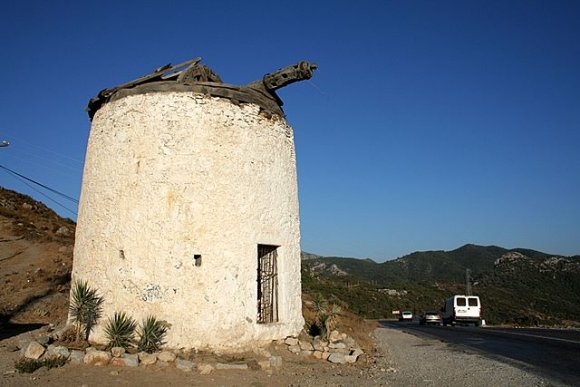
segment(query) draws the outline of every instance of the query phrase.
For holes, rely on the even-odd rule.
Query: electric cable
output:
[[[12,140],[10,142],[12,146],[14,145],[18,145],[22,144],[32,148],[36,148],[37,150],[41,150],[46,153],[47,152],[57,156],[61,158],[64,158],[82,165],[83,161],[70,156],[66,155],[62,153],[56,152],[54,150],[39,146],[23,139],[20,135],[16,135],[7,130],[3,130],[3,133],[8,133],[7,135],[3,136]],[[11,139],[15,139],[17,141],[14,141]]]
[[[18,173],[4,166],[0,165],[0,169],[1,168],[7,171],[28,181],[33,183],[54,193],[77,204],[79,203],[78,200],[58,191],[47,186],[32,179]]]
[[[60,169],[64,168],[73,171],[77,171],[79,168],[77,164],[73,165],[69,162],[62,162],[59,160],[43,156],[37,153],[32,153],[27,151],[20,148],[16,149],[12,148],[10,152],[6,151],[8,156],[11,152],[13,157],[18,155],[24,157],[32,162],[40,164],[52,164],[56,166]]]
[[[21,178],[17,176],[14,176],[17,178],[21,180],[23,184],[27,185],[28,187],[43,196],[47,199],[52,202],[76,216],[78,216],[78,214],[74,211],[67,207],[61,203],[53,199],[52,198],[41,191],[37,189],[26,181]]]
[[[23,182],[32,189],[58,205],[63,208],[77,216],[77,213],[40,191],[36,189],[26,182],[30,182],[39,186],[64,198],[76,204],[80,203],[78,200],[56,190],[36,181],[6,167],[0,164],[0,169],[4,170],[8,173],[24,181]]]
[[[31,157],[27,157],[22,154],[10,153],[7,151],[2,153],[2,158],[11,162],[7,164],[18,165],[26,165],[31,166],[36,170],[43,170],[48,172],[52,174],[57,174],[63,176],[70,177],[74,173],[75,175],[82,172],[82,167],[74,169],[71,165],[66,169],[60,167],[53,163],[49,162],[44,162],[35,159]]]

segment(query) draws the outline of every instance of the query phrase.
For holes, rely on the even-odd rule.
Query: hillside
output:
[[[578,256],[569,258],[546,255],[519,249],[516,251],[510,251],[495,261],[493,271],[485,272],[473,279],[479,284],[475,287],[486,300],[489,306],[489,314],[499,321],[505,321],[515,323],[519,325],[537,325],[541,324],[572,325],[577,324],[580,320],[580,305],[578,301],[580,297],[580,260]]]
[[[523,325],[577,325],[580,321],[580,307],[577,302],[580,297],[580,256],[563,257],[526,249],[506,249],[494,246],[479,246],[470,244],[451,251],[438,251],[416,252],[392,261],[377,263],[371,260],[362,260],[350,258],[326,257],[311,258],[303,261],[303,288],[306,293],[327,293],[338,303],[348,304],[350,308],[367,317],[374,318],[392,317],[391,310],[410,309],[417,313],[427,309],[438,309],[448,295],[465,293],[465,269],[471,270],[473,292],[481,296],[485,311],[484,316],[490,323],[505,323]]]
[[[27,196],[0,187],[0,325],[7,325],[11,323],[58,323],[67,314],[68,300],[68,289],[72,264],[72,252],[74,241],[75,223],[71,220],[62,218],[43,204]]]
[[[465,278],[465,269],[470,268],[472,275],[476,275],[493,270],[495,261],[503,255],[509,252],[519,252],[536,259],[545,259],[551,257],[551,255],[529,249],[514,249],[510,250],[495,246],[480,246],[468,244],[451,251],[433,251],[415,252],[397,259],[381,263],[377,263],[369,259],[362,260],[353,258],[329,257],[323,257],[309,254],[308,261],[309,266],[323,264],[329,266],[335,265],[354,277],[370,281],[386,284],[392,282],[404,280],[409,281],[442,281],[463,282]]]

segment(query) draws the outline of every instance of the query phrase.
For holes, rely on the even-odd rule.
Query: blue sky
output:
[[[198,56],[228,83],[246,84],[267,73],[303,59],[319,63],[313,79],[280,90],[288,120],[294,128],[297,149],[303,250],[325,255],[368,257],[381,261],[419,250],[450,250],[467,243],[531,248],[562,255],[580,254],[580,1],[365,1],[291,2],[183,1],[157,2],[117,1],[26,1],[5,3],[0,14],[1,59],[0,64],[0,140],[10,140],[11,146],[0,149],[0,164],[78,199],[80,191],[83,159],[91,123],[84,111],[87,101],[99,91],[139,77],[166,63],[178,63]],[[65,216],[74,216],[1,170],[0,185],[39,198]],[[76,212],[75,204],[51,196]]]

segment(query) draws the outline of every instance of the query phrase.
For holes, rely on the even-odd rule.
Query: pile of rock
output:
[[[49,344],[42,340],[30,342],[20,349],[25,358],[37,360],[45,358],[56,357],[64,358],[71,364],[84,364],[98,366],[137,367],[155,367],[160,368],[173,367],[188,373],[196,369],[200,374],[208,374],[215,370],[223,370],[234,369],[238,370],[253,369],[266,369],[280,367],[283,359],[279,356],[273,356],[266,351],[267,358],[247,363],[243,362],[223,363],[217,362],[212,364],[201,362],[197,364],[190,360],[181,357],[170,351],[166,350],[154,353],[141,352],[137,353],[127,353],[125,349],[120,347],[114,347],[109,350],[102,350],[94,347],[90,347],[83,351],[70,349],[62,345]]]
[[[214,356],[208,356],[215,361],[209,361],[207,357],[180,352],[176,353],[168,350],[152,353],[127,351],[120,347],[114,347],[109,350],[95,347],[89,347],[84,350],[75,349],[56,343],[51,343],[55,336],[37,336],[33,341],[29,338],[21,341],[14,347],[15,351],[20,350],[23,357],[28,359],[39,360],[58,357],[66,359],[69,364],[84,364],[97,366],[175,368],[187,372],[197,371],[201,374],[208,374],[215,370],[242,370],[251,369],[255,370],[277,368],[282,367],[282,357],[274,355],[264,348],[256,348],[246,361],[217,361]],[[303,333],[299,338],[289,337],[278,343],[286,347],[288,351],[301,356],[325,360],[335,364],[354,363],[363,353],[360,347],[352,337],[334,330],[326,341],[318,337],[311,338]]]
[[[307,357],[311,356],[315,358],[329,361],[329,362],[341,364],[348,363],[355,363],[359,357],[364,353],[353,338],[345,334],[335,330],[330,333],[329,340],[323,340],[318,336],[311,339],[302,339],[291,337],[286,338],[284,342],[288,347],[287,349],[292,353]]]

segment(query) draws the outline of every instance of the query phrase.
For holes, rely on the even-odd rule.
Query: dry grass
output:
[[[374,343],[371,335],[377,326],[377,322],[373,320],[366,320],[359,316],[343,308],[342,312],[338,316],[336,325],[336,329],[341,333],[345,333],[353,338],[361,347],[365,353],[371,353],[374,349]],[[307,328],[311,324],[317,320],[317,313],[311,308],[311,299],[309,295],[303,293],[303,315],[305,319]]]

